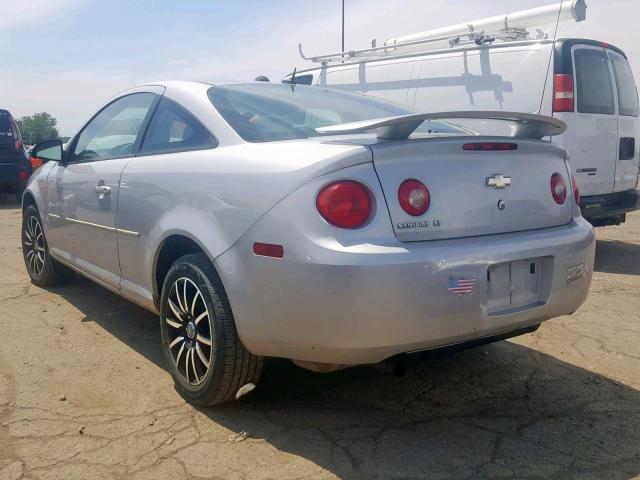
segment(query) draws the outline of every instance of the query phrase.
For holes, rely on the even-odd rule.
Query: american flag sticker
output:
[[[469,277],[463,276],[450,276],[448,282],[448,291],[455,294],[459,296],[467,294],[472,294],[474,286],[475,280],[474,276]]]

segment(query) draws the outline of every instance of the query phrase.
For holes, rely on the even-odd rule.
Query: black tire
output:
[[[249,383],[257,384],[262,371],[263,359],[248,352],[239,339],[226,293],[219,276],[206,256],[202,254],[189,254],[176,260],[168,271],[163,284],[160,306],[160,326],[164,356],[178,392],[189,402],[204,406],[214,405],[235,399],[235,395],[241,387]]]
[[[60,283],[61,278],[59,270],[61,266],[57,266],[55,261],[50,257],[48,246],[42,225],[42,222],[35,206],[30,205],[24,208],[22,226],[22,250],[26,268],[32,282],[39,287],[48,287],[56,285]]]

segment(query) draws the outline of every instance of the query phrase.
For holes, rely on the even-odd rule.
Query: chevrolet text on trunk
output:
[[[86,124],[64,150],[57,140],[36,146],[32,155],[48,161],[33,174],[23,197],[22,243],[26,268],[36,286],[54,285],[68,267],[159,315],[164,355],[179,392],[189,401],[205,405],[227,401],[253,388],[260,376],[264,357],[283,357],[314,371],[327,371],[358,364],[378,362],[398,354],[469,342],[495,340],[536,330],[542,321],[574,312],[586,298],[592,275],[595,241],[592,226],[580,216],[578,188],[563,150],[544,138],[564,134],[566,126],[561,120],[537,115],[503,112],[422,113],[366,96],[315,87],[264,83],[219,85],[191,82],[161,82],[133,88],[115,97]],[[511,127],[509,136],[482,136],[444,120],[473,119]]]
[[[565,122],[569,127],[565,133],[552,138],[553,142],[567,151],[582,192],[581,206],[583,215],[595,226],[619,224],[625,221],[626,213],[640,208],[640,194],[637,189],[638,180],[640,123],[637,91],[632,71],[623,50],[600,41],[571,38],[551,39],[539,29],[548,26],[552,32],[560,22],[585,21],[587,8],[584,0],[565,0],[564,2],[389,39],[381,46],[364,49],[303,58],[318,63],[318,67],[297,72],[285,78],[285,82],[304,83],[363,93],[405,104],[420,111],[447,110],[507,110],[550,115]],[[466,123],[473,129],[484,132],[481,122]],[[580,24],[588,30],[589,21]]]

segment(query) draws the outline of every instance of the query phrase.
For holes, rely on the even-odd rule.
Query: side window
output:
[[[618,95],[618,99],[619,111],[621,115],[630,116],[639,116],[639,104],[638,95],[632,71],[626,59],[622,56],[616,53],[611,52],[610,55],[615,76]]]
[[[154,114],[144,139],[141,150],[142,153],[153,153],[174,152],[184,150],[193,150],[213,148],[217,146],[217,141],[199,121],[185,109],[167,98],[163,98],[157,108]]]
[[[134,155],[136,143],[145,119],[157,95],[150,93],[136,93],[119,98],[100,111],[85,127],[79,137],[74,149],[72,161],[101,160],[129,156]]]
[[[15,142],[17,146],[22,144],[22,140],[21,134],[18,127],[16,123],[12,119],[11,125]]]
[[[587,49],[577,49],[574,54],[576,71],[577,101],[578,111],[582,113],[609,114],[615,114],[615,108],[612,81],[607,58],[603,52],[599,50]]]

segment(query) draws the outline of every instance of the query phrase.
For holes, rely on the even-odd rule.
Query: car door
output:
[[[638,119],[639,111],[638,95],[632,71],[625,57],[612,50],[607,50],[610,60],[614,76],[617,94],[618,114],[617,120],[618,124],[618,150],[616,160],[614,191],[618,192],[633,189],[636,185],[639,165],[638,144],[638,138],[640,123]]]
[[[117,238],[116,219],[121,172],[137,151],[142,134],[158,95],[148,90],[128,94],[111,102],[92,118],[71,143],[64,160],[51,169],[47,182],[47,233],[52,255],[62,259],[114,287],[119,287],[120,269],[117,251]]]
[[[570,154],[573,166],[576,170],[577,179],[583,196],[607,194],[613,192],[618,147],[618,129],[613,82],[609,60],[604,48],[587,45],[578,45],[573,47],[573,56],[575,77],[576,111],[572,114],[569,122],[572,133],[565,137],[565,147]]]
[[[118,246],[122,275],[122,289],[143,302],[152,300],[151,266],[155,253],[149,245],[158,240],[159,226],[164,216],[180,203],[203,204],[210,200],[198,193],[201,176],[196,173],[214,160],[201,155],[202,151],[216,148],[218,143],[215,137],[188,111],[177,103],[165,97],[158,104],[143,140],[139,154],[128,164],[122,174],[118,210],[117,228],[121,233],[118,237]],[[193,186],[186,195],[184,188],[185,181]],[[200,228],[194,223],[194,230]]]

